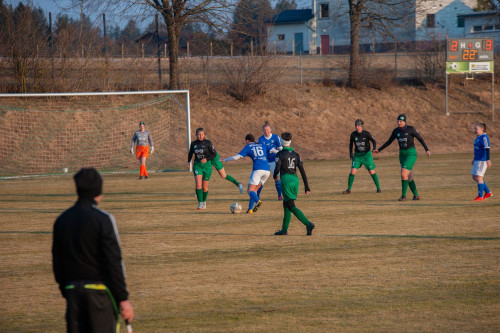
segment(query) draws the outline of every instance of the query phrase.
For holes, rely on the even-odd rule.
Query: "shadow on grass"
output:
[[[324,234],[320,235],[314,235],[309,238],[327,237],[350,238],[400,238],[423,239],[461,240],[482,241],[500,240],[500,237],[489,237],[457,236],[435,235],[401,235],[379,234]],[[244,236],[263,237],[275,236],[271,234],[234,233],[208,232],[121,232],[120,235],[156,235],[160,234],[181,235],[200,235],[223,236]],[[17,231],[0,231],[0,234],[31,234],[35,235],[46,234],[52,234],[52,231]],[[304,235],[298,234],[296,235],[289,235],[280,237],[280,238],[293,237],[308,237]]]

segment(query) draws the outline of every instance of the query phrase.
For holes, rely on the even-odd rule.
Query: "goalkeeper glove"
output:
[[[133,154],[134,152],[133,148],[130,148],[130,153]]]
[[[151,153],[152,155],[154,151],[154,147],[151,147]]]

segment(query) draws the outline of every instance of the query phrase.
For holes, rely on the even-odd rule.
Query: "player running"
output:
[[[227,162],[236,160],[249,156],[253,162],[253,169],[249,179],[248,192],[250,199],[247,213],[251,214],[257,211],[262,203],[257,193],[263,186],[267,180],[270,174],[270,170],[268,162],[268,155],[270,152],[274,153],[278,152],[274,149],[272,150],[267,146],[256,143],[254,136],[251,134],[247,134],[245,138],[246,144],[242,151],[235,155],[227,158],[222,161]]]
[[[140,173],[139,180],[142,180],[143,178],[148,179],[148,174],[146,166],[146,161],[150,153],[153,154],[154,150],[154,145],[152,137],[149,131],[145,129],[145,123],[141,120],[139,124],[139,129],[134,134],[131,141],[130,149],[130,153],[134,155],[134,145],[136,142],[136,148],[135,155],[136,153],[136,158],[140,160]],[[149,144],[151,147],[151,151],[149,151]]]
[[[281,230],[276,231],[274,235],[287,235],[287,232],[291,218],[292,212],[306,227],[306,234],[311,235],[315,225],[309,221],[300,209],[295,206],[295,201],[297,197],[299,186],[299,180],[296,172],[296,168],[299,168],[305,187],[305,194],[309,196],[310,190],[305,171],[303,167],[303,163],[298,153],[296,153],[291,145],[292,134],[287,132],[281,134],[283,148],[284,149],[277,153],[276,168],[273,175],[275,179],[280,173],[282,178],[283,201],[284,215]]]
[[[219,156],[212,143],[210,140],[205,139],[205,130],[199,127],[196,131],[197,140],[192,142],[188,154],[188,159],[187,166],[190,167],[190,163],[194,154],[195,157],[193,165],[193,171],[195,179],[195,189],[198,202],[197,210],[206,209],[206,202],[208,194],[208,186],[212,171],[212,165],[215,166],[222,178],[232,182],[237,186],[241,194],[243,191],[243,185],[239,183],[231,176],[225,173],[224,167],[219,160]]]
[[[282,149],[280,138],[278,135],[272,133],[271,125],[266,121],[262,128],[264,133],[258,140],[258,143],[269,146],[272,150],[273,148],[278,150],[278,151]],[[270,168],[271,175],[273,174],[276,166],[276,154],[270,153],[268,156],[268,161]],[[282,194],[281,183],[279,175],[275,179],[275,185],[277,192],[278,196],[278,200],[283,200]],[[258,192],[259,198],[260,196],[260,192]]]
[[[372,135],[367,131],[363,129],[364,123],[360,118],[355,121],[355,131],[352,132],[350,136],[349,151],[350,159],[352,159],[352,168],[348,178],[348,188],[342,194],[350,194],[353,182],[358,169],[364,165],[371,176],[377,188],[377,193],[381,193],[381,190],[378,177],[375,171],[375,164],[374,164],[370,145],[370,141],[372,142],[374,151],[376,148],[376,142]],[[353,145],[355,147],[353,156]]]
[[[478,189],[478,195],[473,201],[482,201],[492,196],[493,195],[484,181],[484,176],[486,171],[488,167],[491,167],[489,138],[486,133],[486,123],[476,123],[474,127],[474,132],[477,136],[474,142],[474,157],[472,161],[472,172],[471,172],[473,180],[476,181]]]
[[[414,127],[406,125],[406,114],[400,114],[397,119],[398,127],[394,129],[389,139],[378,149],[372,151],[377,154],[387,147],[396,139],[398,139],[399,147],[399,159],[401,167],[402,196],[397,200],[405,202],[408,185],[414,195],[413,200],[420,200],[420,197],[417,191],[416,185],[413,179],[413,174],[412,170],[417,158],[417,152],[414,143],[414,138],[417,138],[424,148],[428,157],[432,156],[427,146],[417,130]]]

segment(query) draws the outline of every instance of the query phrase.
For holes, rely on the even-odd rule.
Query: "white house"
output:
[[[268,23],[268,44],[269,50],[291,53],[294,45],[300,43],[300,34],[302,34],[303,48],[301,53],[312,54],[327,54],[347,51],[350,46],[350,27],[348,11],[348,0],[312,0],[311,16],[302,16],[305,10],[286,11],[276,16]],[[459,37],[463,35],[465,29],[457,24],[457,14],[471,14],[477,5],[477,0],[409,0],[400,4],[401,8],[391,7],[392,12],[384,14],[394,17],[399,12],[410,12],[410,15],[399,21],[399,27],[390,32],[396,37],[397,42],[412,43],[424,43],[434,41],[442,41],[448,37]],[[360,30],[360,46],[365,49],[384,50],[395,42],[389,33],[382,34],[369,28]],[[296,16],[303,18],[289,23],[287,18]]]
[[[291,53],[300,54],[309,53],[309,45],[311,44],[312,32],[311,26],[314,19],[314,16],[311,9],[301,9],[299,10],[286,10],[277,15],[269,22],[268,31],[268,37],[270,33],[272,37],[268,39],[268,49],[272,51],[276,51],[280,53]]]
[[[483,11],[481,12],[477,12],[465,14],[458,14],[458,25],[462,27],[463,31],[463,35],[459,37],[470,38],[494,38],[495,53],[500,53],[500,11]]]

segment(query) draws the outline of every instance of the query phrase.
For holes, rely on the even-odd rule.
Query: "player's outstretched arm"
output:
[[[237,160],[242,158],[244,157],[238,154],[235,155],[230,157],[229,157],[225,159],[223,159],[223,162],[228,162]]]

